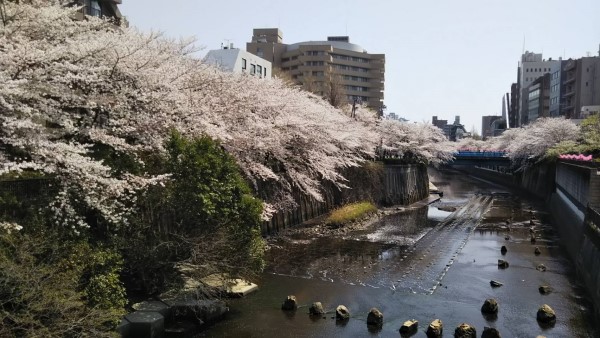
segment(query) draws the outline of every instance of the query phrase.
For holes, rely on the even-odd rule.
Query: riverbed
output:
[[[445,336],[452,336],[455,327],[464,322],[475,326],[479,337],[485,326],[498,328],[503,337],[598,337],[598,329],[593,319],[591,306],[570,262],[560,246],[560,239],[553,230],[542,202],[517,195],[499,186],[473,178],[452,170],[430,170],[430,179],[444,194],[440,200],[425,206],[404,208],[381,216],[363,228],[326,234],[303,232],[282,237],[267,253],[268,268],[258,281],[261,290],[244,298],[229,301],[230,311],[226,318],[202,333],[201,337],[399,337],[398,331],[404,320],[415,319],[419,321],[419,330],[415,337],[424,337],[428,323],[439,318],[444,324]],[[536,311],[543,304],[549,304],[557,313],[557,322],[551,326],[541,326],[536,320]],[[384,323],[381,329],[369,329],[366,324],[367,313],[375,306],[384,314]],[[495,298],[500,305],[497,317],[483,316],[480,309],[486,298]],[[333,311],[340,303],[348,307],[352,317],[346,322],[336,322]],[[308,316],[308,307],[314,301],[320,301],[328,312],[325,316],[316,318]],[[281,304],[288,295],[295,295],[300,306],[296,312],[281,311]],[[537,291],[540,285],[552,286],[552,293],[542,295]],[[510,266],[505,269],[498,268],[498,259],[508,260]],[[489,280],[501,281],[503,286],[493,288]],[[506,246],[508,251],[504,256],[500,251],[501,246]],[[544,264],[546,271],[537,271],[538,264]],[[541,250],[540,256],[533,253],[536,246]],[[535,243],[530,242],[532,233],[536,239]]]

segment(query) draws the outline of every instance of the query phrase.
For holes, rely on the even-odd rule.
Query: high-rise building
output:
[[[547,73],[542,76],[537,78],[528,88],[527,112],[528,116],[528,121],[532,122],[541,117],[550,117],[550,86],[551,74]]]
[[[515,128],[519,126],[518,112],[518,108],[519,100],[518,101],[519,93],[518,83],[513,83],[511,86],[508,115],[508,124],[509,128]]]
[[[559,67],[552,72],[550,80],[550,89],[549,98],[550,102],[549,109],[549,116],[553,117],[564,116],[564,106],[565,108],[564,99],[562,95],[564,92],[564,86],[562,82],[564,78],[565,74],[564,68],[568,61],[559,60],[560,64]]]
[[[529,111],[528,107],[529,97],[529,91],[528,87],[537,79],[547,73],[553,73],[560,69],[561,64],[559,60],[546,60],[542,59],[542,53],[538,54],[526,51],[522,56],[519,64],[518,73],[518,80],[517,84],[518,88],[518,108],[518,127],[529,123]]]
[[[384,90],[385,54],[371,54],[359,45],[351,43],[348,36],[331,36],[325,41],[310,41],[291,44],[284,44],[282,31],[277,28],[267,28],[265,29],[254,29],[251,42],[247,42],[246,51],[272,62],[274,68],[278,68],[282,72],[287,74],[306,89],[327,98],[333,103],[363,103],[380,112],[383,108]]]
[[[564,68],[565,74],[563,82],[564,92],[562,95],[564,102],[564,113],[565,117],[575,119],[581,118],[582,107],[600,105],[600,57],[584,57],[577,60],[568,60]]]

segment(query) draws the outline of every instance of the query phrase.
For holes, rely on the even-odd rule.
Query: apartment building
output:
[[[575,60],[568,60],[564,68],[564,77],[563,84],[564,92],[562,96],[564,103],[564,110],[565,117],[575,119],[580,119],[582,108],[586,106],[591,106],[600,105],[600,56],[598,57],[585,57]]]
[[[218,67],[225,71],[236,73],[241,73],[263,78],[270,78],[272,75],[272,67],[270,62],[246,51],[236,48],[231,45],[221,49],[209,51],[205,57],[204,62]]]
[[[343,101],[350,103],[363,103],[372,108],[381,112],[383,108],[385,69],[385,54],[371,54],[359,45],[351,43],[348,36],[329,36],[326,41],[309,41],[290,44],[283,44],[283,33],[277,28],[253,29],[252,41],[247,43],[246,50],[251,53],[272,62],[273,67],[288,75],[295,81],[306,89],[325,97],[333,95],[339,95]]]

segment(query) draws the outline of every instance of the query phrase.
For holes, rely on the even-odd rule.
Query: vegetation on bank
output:
[[[373,203],[369,202],[359,202],[355,203],[348,204],[340,208],[333,210],[327,218],[325,222],[326,224],[334,226],[341,226],[354,221],[360,219],[369,214],[377,211],[377,207]]]
[[[578,138],[574,140],[568,140],[560,142],[549,149],[546,154],[547,158],[557,159],[560,155],[569,154],[574,154],[593,155],[593,161],[600,162],[600,115],[591,115],[580,123],[580,134]]]
[[[541,118],[521,128],[512,128],[505,131],[502,135],[483,141],[468,139],[464,139],[457,143],[457,149],[488,150],[503,150],[508,152],[512,165],[516,169],[520,169],[541,161],[554,161],[561,155],[592,155],[594,161],[600,162],[600,116],[592,115],[582,121],[580,125],[576,125],[572,120],[561,118]]]
[[[44,206],[53,198],[52,194],[33,197],[22,197],[6,191],[0,194],[0,320],[0,336],[27,336],[31,331],[40,336],[76,337],[81,336],[111,336],[125,311],[127,293],[147,296],[178,288],[182,283],[174,267],[181,262],[190,263],[198,267],[196,272],[200,277],[216,272],[225,272],[235,275],[249,276],[262,270],[264,246],[260,233],[262,202],[251,195],[251,191],[234,159],[217,142],[206,136],[190,139],[173,130],[166,146],[168,153],[164,155],[145,154],[146,170],[169,175],[170,179],[137,196],[137,212],[128,215],[129,227],[112,230],[95,210],[80,210],[92,226],[78,234],[53,222],[52,209]],[[127,166],[121,162],[113,168],[125,171]]]

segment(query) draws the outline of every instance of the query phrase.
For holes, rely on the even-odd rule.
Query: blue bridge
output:
[[[510,167],[510,160],[507,152],[499,151],[471,151],[461,150],[454,154],[454,159],[446,164],[451,165],[458,165],[481,166],[489,167],[494,166]]]

